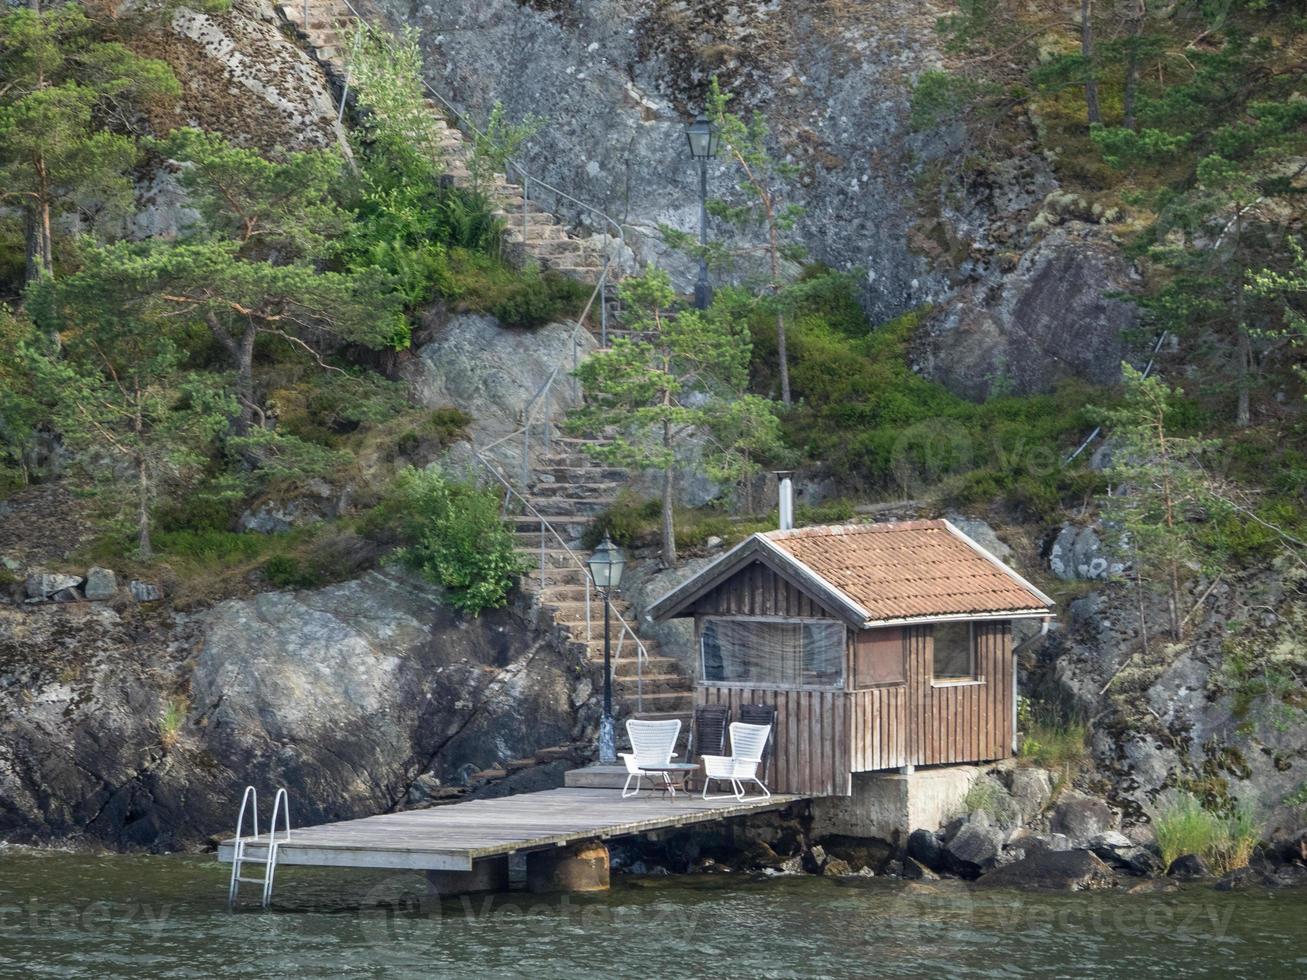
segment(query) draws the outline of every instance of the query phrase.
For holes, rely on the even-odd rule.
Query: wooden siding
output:
[[[1012,679],[1011,631],[1009,622],[975,622],[977,683],[933,685],[933,640],[931,627],[914,627],[908,631],[908,688],[910,695],[909,723],[912,736],[908,762],[917,766],[995,760],[1011,755]]]
[[[843,691],[796,690],[776,688],[752,688],[699,686],[696,696],[697,704],[726,704],[731,710],[733,720],[738,720],[739,707],[744,704],[767,704],[776,708],[776,724],[772,749],[763,779],[772,791],[778,793],[823,796],[848,796],[851,791],[851,773],[854,769],[850,755],[851,738],[850,695]]]
[[[905,684],[856,691],[846,695],[850,703],[850,763],[852,771],[859,772],[896,768],[908,764],[912,730],[908,709],[908,688]]]
[[[807,618],[840,619],[837,614],[826,609],[804,592],[771,568],[760,562],[754,562],[698,599],[688,610],[697,615],[773,616]]]

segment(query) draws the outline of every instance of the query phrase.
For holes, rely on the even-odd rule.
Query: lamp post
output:
[[[702,248],[698,280],[695,286],[695,308],[705,309],[711,304],[712,290],[709,281],[706,255],[707,237],[707,173],[708,161],[716,157],[720,143],[720,135],[717,127],[708,117],[701,115],[685,129],[691,159],[699,161],[700,173],[700,244]]]
[[[625,557],[606,532],[603,540],[588,561],[592,581],[602,595],[604,603],[604,674],[603,707],[599,738],[599,760],[601,764],[616,764],[616,740],[612,704],[612,676],[610,622],[611,593],[619,587],[625,563]]]

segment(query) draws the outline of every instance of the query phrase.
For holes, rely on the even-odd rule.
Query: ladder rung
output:
[[[266,879],[258,879],[243,877],[237,877],[238,882],[255,884],[259,884],[261,885],[266,883]]]

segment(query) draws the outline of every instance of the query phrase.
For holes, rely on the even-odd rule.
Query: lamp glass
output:
[[[621,550],[614,544],[606,532],[604,538],[591,557],[588,562],[592,578],[597,588],[607,590],[615,589],[620,585],[625,563],[625,558]]]
[[[692,159],[711,159],[716,156],[720,141],[720,137],[716,127],[706,116],[700,116],[685,129]]]

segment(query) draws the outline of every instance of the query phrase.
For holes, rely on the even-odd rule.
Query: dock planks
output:
[[[476,859],[594,839],[606,839],[689,825],[781,808],[804,797],[775,795],[769,800],[702,799],[696,795],[678,794],[674,799],[645,795],[626,800],[615,790],[571,787],[490,799],[470,801],[427,809],[387,814],[291,830],[289,841],[279,844],[277,866],[288,865],[421,870],[470,870]],[[245,845],[248,860],[263,860],[265,849],[252,840]],[[219,861],[231,862],[232,840],[219,845]]]

